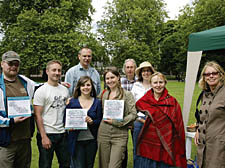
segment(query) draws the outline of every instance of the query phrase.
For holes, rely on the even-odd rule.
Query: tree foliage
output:
[[[100,33],[100,37],[104,44],[107,49],[108,53],[112,58],[112,63],[121,68],[123,63],[126,58],[132,58],[136,60],[138,64],[144,61],[149,61],[156,65],[158,65],[160,61],[159,47],[158,43],[160,38],[160,34],[162,26],[166,13],[164,10],[164,5],[163,1],[159,0],[115,0],[106,7],[106,12],[103,19],[98,24],[98,32]]]
[[[163,0],[114,0],[106,6],[104,17],[98,24],[97,34],[91,32],[91,19],[90,15],[94,10],[91,4],[91,0],[7,0],[2,0],[0,3],[0,23],[1,27],[0,31],[4,33],[4,37],[0,44],[0,53],[10,50],[14,50],[20,54],[23,63],[22,68],[32,70],[35,68],[43,68],[48,60],[55,59],[61,60],[66,68],[78,63],[77,54],[79,50],[84,44],[89,46],[93,51],[93,62],[102,62],[104,66],[110,65],[114,65],[121,68],[125,59],[132,58],[139,64],[144,61],[150,61],[157,70],[171,74],[179,75],[185,72],[188,44],[188,38],[191,33],[202,31],[219,26],[225,25],[225,0],[194,0],[192,4],[188,4],[181,9],[177,20],[166,20],[167,16],[165,9],[165,4]],[[205,52],[202,59],[203,61],[211,60],[211,54],[215,60],[221,59],[219,62],[225,63],[225,57],[219,56],[225,52],[222,50],[220,51]],[[111,61],[109,64],[109,58],[107,55],[111,57]]]
[[[197,32],[205,30],[219,26],[223,26],[225,23],[225,1],[223,0],[195,0],[194,5],[194,12],[192,20],[193,29]]]
[[[37,0],[25,1],[27,0],[13,1],[3,0],[0,7],[0,20],[2,24],[2,30],[5,35],[1,43],[1,53],[2,53],[8,50],[13,50],[19,53],[23,62],[22,68],[25,69],[43,68],[45,66],[46,62],[52,59],[56,59],[61,60],[66,68],[75,64],[78,63],[77,54],[80,49],[83,45],[87,45],[91,48],[93,47],[97,57],[94,57],[94,61],[101,60],[105,52],[101,45],[97,41],[95,35],[90,32],[90,22],[91,20],[90,15],[93,11],[91,4],[91,0],[63,0],[59,1],[43,0]],[[99,56],[96,54],[102,54]]]
[[[212,28],[219,26],[225,25],[225,0],[195,0],[192,5],[186,5],[182,10],[181,8],[180,14],[177,21],[176,21],[171,25],[171,20],[166,23],[163,31],[161,45],[162,59],[160,71],[166,71],[167,69],[174,74],[184,74],[186,70],[186,64],[188,45],[188,38],[191,33],[203,31]],[[219,53],[214,51],[214,55],[213,58],[208,58],[213,54],[203,54],[202,64],[204,64],[206,60],[212,60],[212,59],[216,60],[216,55],[220,55]],[[167,32],[168,26],[171,31]],[[225,59],[221,57],[220,59]]]

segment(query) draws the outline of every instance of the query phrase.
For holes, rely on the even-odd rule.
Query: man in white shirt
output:
[[[51,168],[52,161],[55,151],[59,163],[59,167],[64,168],[70,168],[70,158],[67,147],[67,135],[65,131],[63,122],[64,110],[66,105],[66,101],[69,96],[69,92],[67,88],[58,83],[61,77],[62,65],[60,61],[56,60],[51,60],[53,61],[48,62],[46,68],[46,72],[48,76],[48,80],[43,86],[39,87],[35,93],[33,102],[34,106],[34,110],[36,122],[38,129],[37,138],[37,142],[40,155],[39,156],[39,168]]]

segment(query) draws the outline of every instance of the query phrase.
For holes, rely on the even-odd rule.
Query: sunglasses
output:
[[[213,72],[209,73],[204,73],[203,75],[206,77],[210,77],[211,75],[214,76],[218,75],[220,73],[218,72]]]
[[[153,72],[149,69],[145,70],[140,71],[143,73],[146,72]]]
[[[5,61],[8,65],[8,66],[12,67],[13,66],[19,67],[20,63],[17,61]]]

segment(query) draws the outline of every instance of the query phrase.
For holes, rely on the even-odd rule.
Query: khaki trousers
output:
[[[99,168],[121,168],[122,166],[122,162],[125,157],[125,152],[127,147],[128,137],[128,129],[124,128],[118,128],[108,124],[106,124],[103,122],[101,122],[101,123],[98,134],[98,140],[97,138],[98,144],[99,166]]]
[[[125,139],[117,139],[117,140],[105,142],[100,142],[98,143],[99,153],[99,168],[121,168],[122,162],[124,160],[126,148],[127,148],[127,140]]]
[[[20,140],[12,143],[6,147],[0,147],[0,168],[30,168],[31,162],[31,140],[29,139],[25,139],[27,140]]]

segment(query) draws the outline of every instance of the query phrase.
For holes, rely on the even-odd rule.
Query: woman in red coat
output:
[[[185,151],[185,136],[184,127],[183,123],[181,110],[180,106],[175,98],[168,94],[168,92],[165,86],[167,82],[165,77],[162,73],[156,72],[151,76],[150,81],[152,89],[147,92],[136,104],[137,109],[147,114],[147,118],[139,136],[137,146],[137,155],[141,155],[143,160],[138,164],[140,168],[170,168],[174,167],[187,168],[186,156]]]

